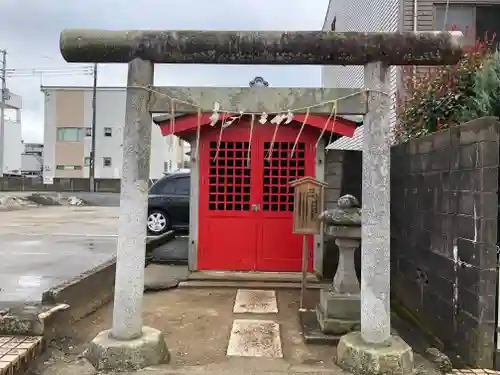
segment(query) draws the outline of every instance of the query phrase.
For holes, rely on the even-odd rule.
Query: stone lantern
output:
[[[354,330],[360,330],[360,286],[356,274],[354,262],[354,254],[361,241],[361,211],[359,202],[353,195],[344,195],[338,201],[337,207],[325,211],[319,216],[324,225],[324,232],[326,236],[331,236],[336,238],[335,242],[339,249],[339,258],[338,267],[331,285],[320,290],[320,301],[316,308],[316,312],[319,325],[323,333],[339,336]]]

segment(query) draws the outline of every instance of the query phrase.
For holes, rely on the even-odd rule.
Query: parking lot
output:
[[[119,207],[88,207],[54,206],[0,212],[0,241],[2,245],[0,249],[0,309],[30,302],[36,303],[40,301],[43,292],[103,263],[112,258],[116,251],[116,239]]]

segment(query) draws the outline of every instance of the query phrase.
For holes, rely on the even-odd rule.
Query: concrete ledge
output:
[[[113,258],[108,261],[82,274],[43,293],[42,298],[42,305],[54,305],[64,303],[70,306],[66,313],[65,319],[67,324],[76,321],[90,314],[108,302],[113,298],[116,267],[116,258]]]
[[[25,336],[44,336],[48,332],[47,327],[52,325],[56,321],[60,314],[65,312],[70,306],[66,304],[60,304],[55,306],[24,306],[12,308],[9,309],[0,313],[0,334],[6,335]]]
[[[110,330],[103,331],[96,336],[85,353],[85,356],[97,371],[103,370],[132,371],[146,367],[166,363],[169,361],[169,352],[162,332],[150,327],[144,326],[142,330],[142,336],[136,340],[121,341],[113,339],[110,334]]]
[[[146,254],[150,253],[151,251],[175,238],[175,230],[171,230],[167,232],[157,236],[148,236],[146,242]]]
[[[66,318],[68,323],[76,321],[92,313],[105,304],[112,300],[114,294],[114,290],[116,266],[116,257],[113,258],[102,264],[82,274],[43,293],[42,298],[42,305],[55,305],[63,303],[70,306],[67,312],[68,316]],[[147,238],[146,251],[147,253],[162,243],[162,241],[167,241],[174,236],[174,232],[170,231],[161,236]]]

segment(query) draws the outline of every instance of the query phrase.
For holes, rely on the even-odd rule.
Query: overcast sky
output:
[[[283,30],[321,30],[324,21],[328,0],[145,0],[138,1],[121,0],[0,0],[0,48],[8,51],[7,68],[22,69],[66,69],[78,65],[64,62],[59,53],[59,32],[65,28],[151,29]],[[318,67],[211,66],[193,65],[164,65],[155,69],[155,84],[166,86],[246,86],[256,75],[261,75],[273,86],[320,86],[320,72]],[[49,75],[7,78],[8,88],[23,97],[23,117],[22,121],[23,139],[27,142],[43,141],[43,96],[40,91],[40,85],[88,86],[92,84],[92,76],[80,74],[58,76]],[[109,65],[99,65],[98,86],[124,86],[126,82],[126,65]]]

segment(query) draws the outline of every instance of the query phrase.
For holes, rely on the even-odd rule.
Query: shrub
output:
[[[411,74],[405,81],[406,100],[398,105],[398,124],[395,129],[394,134],[396,142],[402,142],[419,137],[470,119],[500,112],[500,59],[497,53],[491,55],[491,48],[494,38],[487,42],[478,42],[467,50],[461,60],[454,66],[444,66],[430,69],[425,75]]]
[[[479,117],[490,116],[500,117],[500,53],[496,50],[484,63],[482,68],[476,72],[474,83],[474,94],[470,99],[467,107],[463,109],[459,116],[462,123]]]

